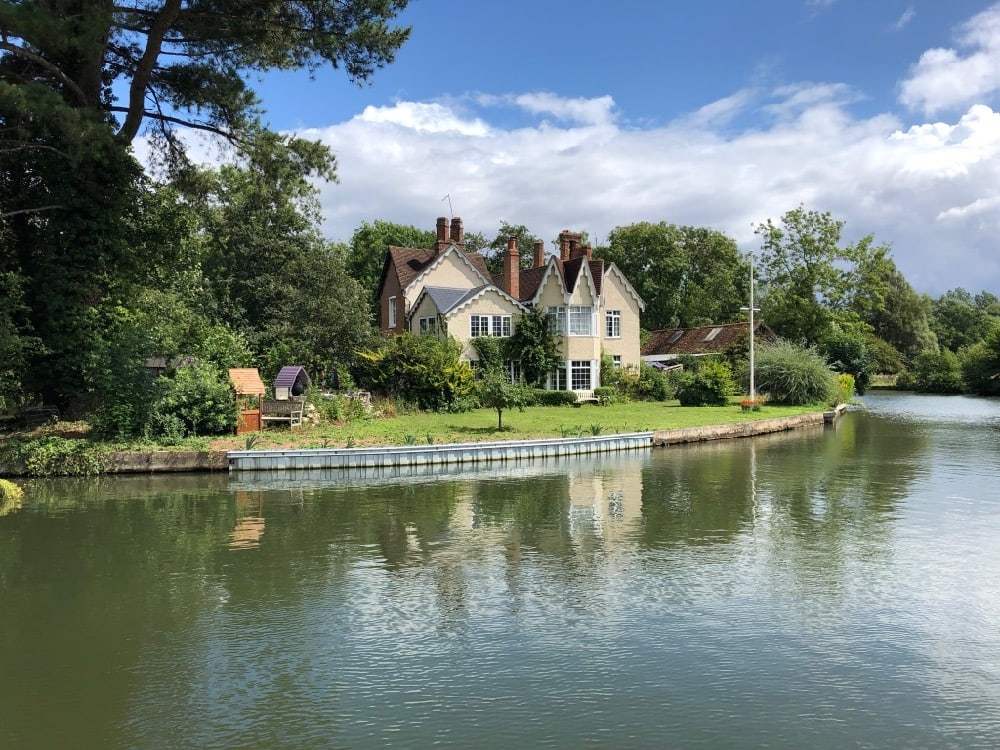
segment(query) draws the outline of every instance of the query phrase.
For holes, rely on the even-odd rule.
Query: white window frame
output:
[[[622,369],[622,355],[618,354],[614,354],[616,355],[612,355],[613,366],[617,369]]]
[[[396,328],[397,324],[397,313],[396,304],[397,296],[390,296],[388,299],[388,322],[387,326],[390,330]]]
[[[567,331],[567,321],[566,308],[558,306],[548,306],[546,311],[549,322],[550,331],[554,334],[566,336]]]
[[[606,338],[621,338],[621,314],[620,310],[608,310],[606,313]]]
[[[508,360],[504,363],[508,381],[513,384],[522,382],[521,361],[513,360]]]
[[[576,391],[583,391],[592,390],[594,381],[593,364],[592,360],[571,360],[569,364],[569,379],[571,390]]]
[[[567,390],[568,379],[567,378],[567,362],[561,362],[559,366],[549,373],[547,384],[549,390]]]
[[[512,317],[509,315],[486,315],[474,314],[470,316],[470,335],[472,338],[483,337],[510,337],[512,334]]]
[[[592,306],[574,305],[569,307],[567,316],[568,322],[568,331],[570,336],[585,336],[589,337],[594,335],[594,310]]]
[[[418,323],[419,333],[424,334],[437,333],[438,329],[436,316],[425,316],[418,319]]]

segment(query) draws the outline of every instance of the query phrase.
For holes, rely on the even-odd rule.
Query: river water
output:
[[[771,748],[1000,748],[1000,401],[875,393],[835,425],[752,439],[658,449],[648,453],[519,464],[499,470],[404,477],[200,475],[30,482],[22,509],[0,516],[0,747],[5,748]]]

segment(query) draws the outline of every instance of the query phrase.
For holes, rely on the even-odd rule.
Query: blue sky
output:
[[[433,229],[436,216],[450,213],[445,195],[468,229],[493,236],[502,220],[522,224],[548,241],[563,227],[587,231],[597,244],[616,226],[647,220],[712,227],[730,234],[746,252],[760,248],[752,227],[799,205],[828,212],[846,222],[845,241],[870,233],[893,248],[894,260],[917,290],[935,295],[955,286],[1000,292],[1000,2],[964,0],[703,0],[697,2],[564,0],[413,0],[400,20],[414,29],[394,64],[376,73],[369,86],[354,87],[340,71],[268,74],[257,87],[271,126],[326,141],[338,156],[340,182],[320,186],[327,236],[346,241],[362,221],[381,219]]]

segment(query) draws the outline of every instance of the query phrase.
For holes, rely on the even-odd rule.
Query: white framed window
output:
[[[394,296],[390,296],[388,300],[388,328],[392,329],[397,326],[397,317],[396,302],[397,298]]]
[[[551,332],[558,335],[583,336],[593,336],[593,306],[572,306],[566,307],[548,306],[547,311]]]
[[[438,329],[436,316],[432,316],[428,317],[423,317],[419,318],[419,331],[421,334],[436,333]]]
[[[571,306],[569,309],[569,334],[572,336],[590,336],[594,335],[593,328],[593,308],[590,306]]]
[[[573,360],[570,364],[570,377],[571,389],[575,391],[580,390],[592,390],[592,365],[590,360]]]
[[[512,333],[511,315],[472,315],[470,318],[470,334],[473,338],[482,336],[509,337]]]
[[[548,306],[546,311],[549,323],[550,330],[553,334],[560,335],[566,335],[567,330],[566,323],[566,307]]]
[[[612,355],[613,366],[617,369],[622,369],[622,355]]]
[[[564,363],[563,363],[551,372],[548,379],[548,390],[567,390],[567,371]]]
[[[605,323],[606,321],[606,329],[605,334],[607,338],[621,338],[621,312],[618,310],[608,310],[606,313]]]
[[[505,362],[505,370],[510,383],[520,383],[522,378],[521,366],[520,362],[515,360],[509,360]]]

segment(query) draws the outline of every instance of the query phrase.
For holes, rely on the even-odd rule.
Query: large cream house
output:
[[[588,391],[600,385],[601,353],[608,355],[619,368],[640,365],[639,316],[645,304],[616,265],[592,257],[591,248],[582,246],[580,234],[563,230],[559,238],[559,256],[547,255],[541,242],[534,244],[531,268],[520,268],[520,253],[513,239],[509,242],[503,261],[503,274],[491,276],[481,255],[465,252],[462,220],[437,219],[437,238],[433,249],[388,247],[378,290],[381,327],[387,331],[451,335],[463,345],[463,357],[474,363],[478,356],[470,340],[480,336],[511,336],[520,315],[532,307],[545,310],[558,337],[563,364],[549,376],[549,389]],[[511,376],[517,377],[516,365],[512,365]]]

